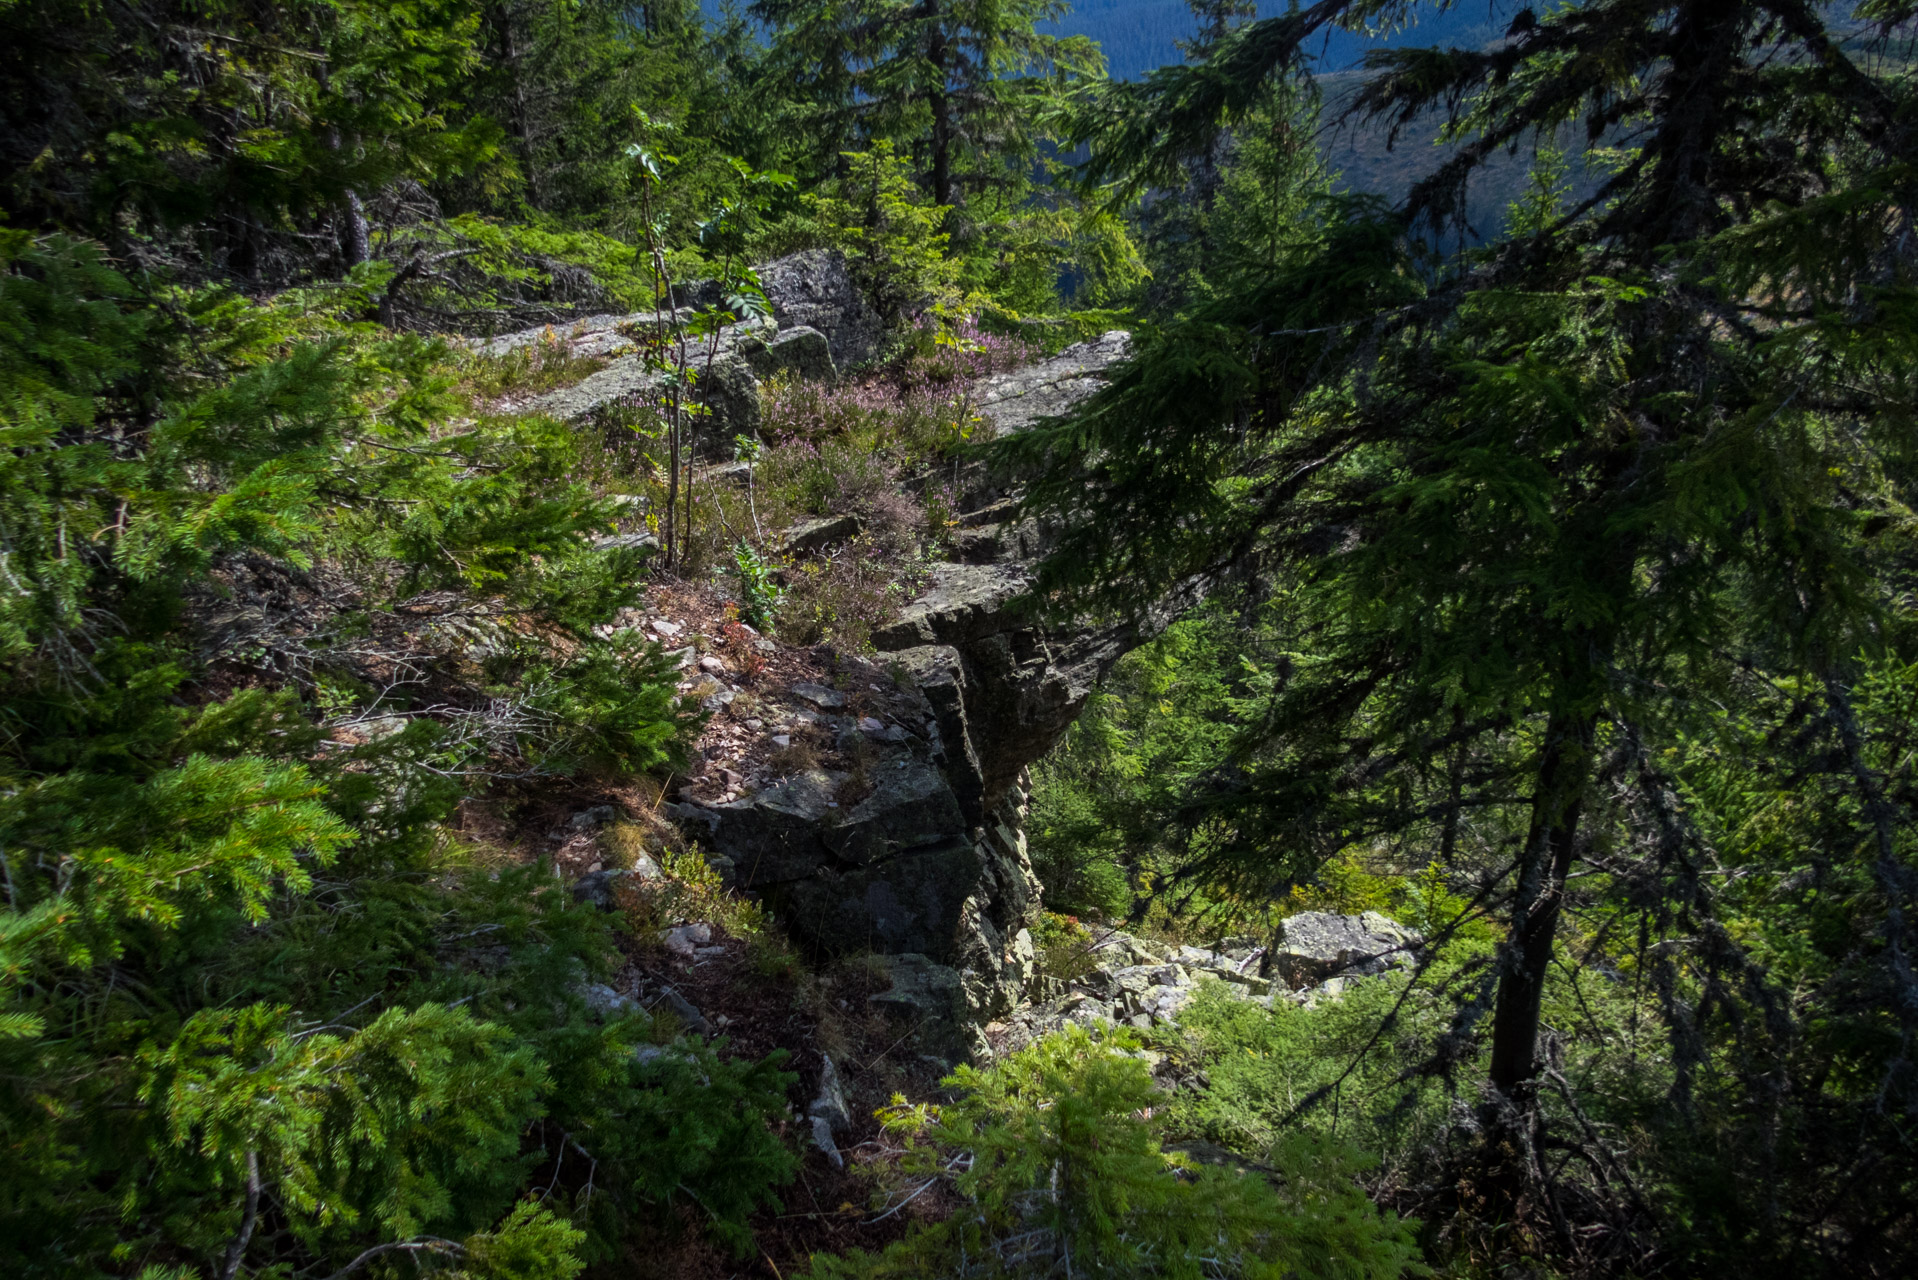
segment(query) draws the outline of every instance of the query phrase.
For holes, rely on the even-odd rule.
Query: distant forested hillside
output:
[[[1053,28],[1063,34],[1084,34],[1098,41],[1107,56],[1109,73],[1116,79],[1134,79],[1165,63],[1183,60],[1175,42],[1191,38],[1197,26],[1186,0],[1074,0],[1071,13]],[[1414,26],[1371,42],[1342,32],[1321,43],[1321,71],[1341,70],[1352,66],[1366,45],[1454,45],[1474,48],[1500,36],[1517,6],[1505,0],[1485,0],[1419,16]],[[1280,0],[1259,0],[1258,17],[1269,17],[1285,12],[1288,6]]]

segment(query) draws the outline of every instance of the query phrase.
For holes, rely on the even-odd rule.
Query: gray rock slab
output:
[[[741,800],[713,806],[686,804],[668,806],[674,817],[705,824],[713,850],[731,859],[741,886],[753,890],[814,875],[830,857],[819,838],[825,818],[837,809],[835,794],[847,775],[835,771],[811,770],[793,776]]]
[[[1308,911],[1281,921],[1272,946],[1262,961],[1262,973],[1291,990],[1314,986],[1332,977],[1377,974],[1396,963],[1406,963],[1409,950],[1419,944],[1419,935],[1376,912],[1360,916]]]
[[[712,1028],[703,1015],[695,1006],[673,987],[665,986],[661,988],[661,1004],[672,1011],[687,1029],[701,1035],[709,1034]]]
[[[1130,353],[1130,335],[1114,329],[1096,339],[1067,348],[1055,357],[988,378],[979,391],[979,410],[999,435],[1020,431],[1045,418],[1061,415],[1103,386],[1107,371]]]
[[[903,953],[883,957],[893,983],[889,989],[869,998],[868,1003],[929,1054],[949,1063],[979,1055],[984,1046],[976,1028],[971,1025],[962,975],[955,968],[937,963],[923,954]]]
[[[845,1132],[852,1127],[852,1113],[837,1069],[829,1055],[822,1055],[821,1083],[817,1094],[808,1107],[808,1114],[816,1119],[824,1119],[833,1132]]]
[[[637,1012],[640,1007],[637,1002],[619,993],[607,984],[585,984],[578,989],[590,1012],[603,1019],[614,1018]]]
[[[781,331],[769,341],[743,342],[739,351],[760,378],[769,378],[785,374],[807,381],[828,382],[836,380],[837,370],[830,343],[823,333],[807,325],[800,325]]]
[[[633,346],[633,339],[623,330],[650,329],[664,319],[670,322],[672,312],[640,312],[619,314],[598,314],[560,323],[536,326],[489,339],[474,340],[469,344],[481,355],[500,356],[523,347],[548,343],[563,344],[574,357],[606,355]],[[677,313],[682,322],[691,319],[693,313],[690,307],[681,307]]]
[[[874,791],[850,809],[833,815],[821,828],[820,841],[844,862],[860,867],[871,866],[913,850],[964,838],[967,826],[952,791],[938,769],[907,758],[898,762],[904,767],[874,769]]]
[[[794,695],[822,710],[835,710],[844,708],[848,702],[844,693],[814,682],[799,682],[791,687]]]
[[[815,551],[834,543],[846,541],[858,535],[864,524],[855,513],[807,519],[791,527],[781,536],[780,549],[783,554],[799,554]]]
[[[1019,624],[1008,615],[1008,603],[1024,591],[1030,580],[1023,566],[1003,564],[966,564],[944,563],[933,565],[927,589],[904,609],[898,621],[873,632],[873,645],[881,651],[893,651],[928,645],[962,645]]]
[[[583,877],[574,885],[573,894],[575,901],[595,906],[604,912],[617,909],[617,888],[623,881],[632,880],[636,882],[656,881],[661,878],[662,873],[656,862],[648,855],[641,853],[631,869],[610,869],[593,872]]]
[[[844,1159],[837,1147],[830,1122],[824,1116],[814,1115],[809,1118],[809,1125],[814,1142],[835,1169],[844,1169]]]
[[[637,400],[649,397],[663,385],[665,375],[643,362],[637,354],[616,358],[607,366],[575,384],[539,396],[525,406],[524,413],[544,415],[565,422],[584,422],[610,405],[629,399]]]
[[[766,888],[767,899],[782,906],[779,915],[798,936],[817,949],[838,955],[863,951],[928,953],[942,957],[951,956],[959,942],[967,905],[979,889],[984,862],[976,846],[957,836],[946,842],[917,848],[874,866],[841,869],[828,862],[815,863],[811,875]]]

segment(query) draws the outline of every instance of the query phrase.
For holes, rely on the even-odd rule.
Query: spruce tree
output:
[[[1064,14],[1064,0],[1018,0],[1008,5],[972,0],[864,0],[851,4],[804,0],[757,0],[751,11],[775,29],[774,57],[805,90],[799,97],[819,123],[822,142],[832,153],[860,149],[869,140],[886,139],[911,152],[922,166],[922,185],[936,206],[961,206],[969,194],[1000,182],[1020,182],[1020,169],[1036,154],[1036,120],[1042,100],[1070,69],[1087,67],[1095,55],[1085,40],[1045,35],[1037,27]]]
[[[1858,918],[1875,940],[1857,959],[1891,1036],[1846,1104],[1909,1114],[1918,1080],[1903,1050],[1918,1032],[1908,808],[1875,765],[1854,704],[1875,663],[1909,656],[1899,595],[1909,494],[1910,254],[1909,83],[1870,41],[1901,39],[1909,6],[1875,7],[1854,27],[1808,5],[1684,4],[1657,8],[1593,0],[1544,14],[1523,10],[1497,48],[1375,50],[1352,112],[1402,126],[1433,106],[1448,110],[1463,144],[1394,210],[1354,196],[1320,201],[1315,251],[1261,272],[1147,341],[1114,383],[1069,420],[1004,442],[1007,459],[1042,469],[1028,503],[1065,523],[1039,588],[1062,607],[1121,612],[1181,583],[1232,578],[1287,592],[1293,650],[1236,750],[1192,791],[1180,816],[1199,870],[1249,893],[1284,892],[1341,850],[1471,817],[1488,841],[1482,901],[1499,903],[1504,939],[1480,986],[1462,993],[1448,1072],[1485,1036],[1478,1211],[1546,1224],[1561,1210],[1546,1147],[1569,1138],[1546,1124],[1550,1045],[1540,1021],[1569,894],[1610,885],[1652,938],[1689,956],[1664,1008],[1679,1056],[1694,1028],[1685,983],[1697,981],[1707,1007],[1770,1009],[1782,998],[1740,948],[1701,919],[1716,908],[1668,761],[1700,728],[1701,699],[1752,672],[1795,695],[1812,740],[1778,740],[1767,769],[1837,769],[1856,791],[1850,843],[1872,886]],[[1305,74],[1314,36],[1377,19],[1377,8],[1328,0],[1229,34],[1207,60],[1087,94],[1077,139],[1092,146],[1084,177],[1134,190],[1178,177],[1219,128],[1245,120],[1275,78]],[[1602,183],[1504,243],[1445,259],[1427,248],[1460,223],[1465,187],[1494,152],[1529,141],[1548,148],[1567,126],[1581,128]],[[1888,1210],[1913,1172],[1903,1153],[1874,1145]],[[1857,1226],[1858,1259],[1893,1245]],[[1643,861],[1619,861],[1617,840],[1645,850]]]

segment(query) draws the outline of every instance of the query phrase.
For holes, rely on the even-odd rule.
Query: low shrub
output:
[[[1008,1057],[987,1070],[963,1066],[943,1082],[959,1095],[950,1105],[909,1105],[898,1098],[884,1116],[885,1128],[906,1146],[900,1169],[909,1184],[891,1197],[897,1208],[919,1183],[947,1182],[964,1205],[943,1222],[919,1225],[882,1253],[815,1259],[814,1280],[880,1280],[888,1277],[1081,1275],[1185,1280],[1218,1277],[1271,1280],[1304,1275],[1341,1280],[1381,1280],[1424,1272],[1412,1232],[1417,1224],[1374,1209],[1355,1180],[1365,1161],[1347,1148],[1314,1135],[1293,1134],[1272,1149],[1278,1185],[1252,1172],[1196,1165],[1161,1148],[1151,1113],[1162,1101],[1132,1038],[1122,1031],[1099,1036],[1074,1026]]]

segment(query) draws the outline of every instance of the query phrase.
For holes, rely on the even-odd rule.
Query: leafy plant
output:
[[[885,1116],[886,1128],[907,1144],[902,1169],[913,1180],[949,1181],[966,1206],[942,1223],[915,1226],[903,1240],[879,1254],[816,1261],[814,1277],[1039,1276],[1074,1270],[1111,1277],[1279,1277],[1306,1274],[1377,1280],[1422,1272],[1410,1224],[1374,1210],[1351,1177],[1363,1161],[1329,1143],[1295,1139],[1278,1147],[1279,1188],[1255,1174],[1193,1164],[1162,1150],[1147,1115],[1159,1097],[1131,1039],[1121,1032],[1101,1037],[1073,1025],[985,1070],[962,1066],[945,1083],[962,1092],[957,1102],[938,1106],[895,1103]]]
[[[765,634],[772,635],[784,593],[774,580],[772,569],[749,543],[742,540],[734,549],[734,562],[743,598],[740,613],[746,622]]]

